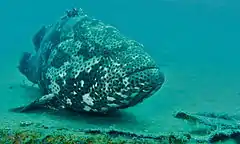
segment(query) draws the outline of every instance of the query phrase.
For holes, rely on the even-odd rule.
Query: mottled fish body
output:
[[[150,55],[145,52],[143,45],[122,35],[115,27],[106,24],[85,14],[81,9],[73,9],[53,25],[45,26],[40,29],[33,38],[33,42],[36,50],[36,54],[25,53],[20,63],[19,68],[20,72],[28,78],[32,82],[38,84],[44,95],[27,106],[17,109],[23,112],[33,109],[35,107],[45,107],[53,109],[58,109],[67,108],[74,111],[81,112],[90,112],[105,113],[134,106],[153,94],[160,89],[164,81],[164,76],[155,62]]]

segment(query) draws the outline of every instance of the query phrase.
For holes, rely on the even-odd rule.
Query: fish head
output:
[[[139,103],[143,102],[143,100],[151,96],[157,92],[162,86],[165,80],[165,75],[161,72],[160,68],[150,55],[145,51],[143,45],[140,44],[134,41],[128,41],[126,45],[125,43],[123,48],[122,45],[118,50],[116,49],[109,52],[107,54],[105,57],[105,62],[100,66],[103,74],[102,77],[103,91],[110,92],[109,96],[108,94],[109,99],[115,99],[117,103],[114,104],[113,107],[115,106],[119,108],[125,108],[129,107],[134,106]]]

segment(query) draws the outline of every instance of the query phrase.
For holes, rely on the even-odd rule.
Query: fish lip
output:
[[[142,72],[146,70],[155,69],[160,69],[156,66],[151,66],[147,67],[144,67],[139,69],[135,69],[134,71],[128,73],[127,76],[127,77],[139,72]]]

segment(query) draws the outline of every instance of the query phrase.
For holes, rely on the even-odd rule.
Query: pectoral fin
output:
[[[31,103],[25,106],[14,108],[9,110],[13,112],[18,112],[22,113],[31,111],[40,109],[45,108],[55,109],[59,109],[60,105],[60,103],[57,99],[56,95],[52,94],[48,94],[43,96],[38,99],[37,99]]]

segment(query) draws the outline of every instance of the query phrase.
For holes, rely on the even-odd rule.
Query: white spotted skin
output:
[[[84,110],[89,112],[91,109],[92,108],[88,106],[84,106]]]
[[[127,87],[129,84],[129,78],[127,77],[126,76],[123,80],[123,84]]]
[[[105,112],[108,111],[108,108],[106,107],[102,107],[101,110],[101,112]]]
[[[87,105],[92,106],[94,105],[94,100],[91,98],[89,93],[85,94],[82,96],[83,100],[83,103],[84,101]]]
[[[72,92],[73,95],[77,95],[77,92],[75,91]]]
[[[49,89],[51,89],[51,93],[58,94],[60,90],[60,86],[55,82],[53,82],[49,85]]]
[[[66,72],[61,72],[59,75],[62,79],[65,75],[66,77]]]
[[[107,98],[108,101],[112,101],[117,100],[113,97],[107,97]]]
[[[48,101],[46,100],[50,100],[56,95],[52,94],[50,94],[42,96],[39,100],[39,102]]]
[[[84,85],[84,81],[83,80],[79,81],[81,82],[81,87],[85,86]]]
[[[123,98],[127,98],[128,96],[123,94],[120,92],[118,92],[114,93],[122,97]]]
[[[110,108],[114,108],[119,107],[119,105],[114,103],[110,103],[112,104],[107,104]]]
[[[68,105],[72,105],[71,99],[67,98],[66,103]]]

